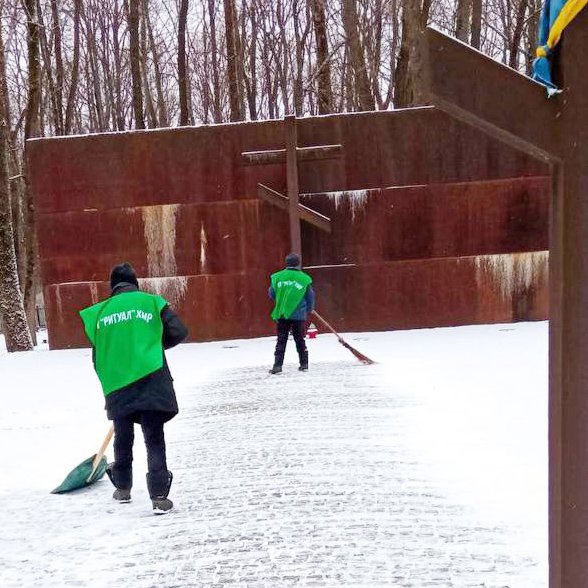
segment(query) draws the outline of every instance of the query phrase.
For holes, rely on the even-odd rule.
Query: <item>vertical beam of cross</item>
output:
[[[296,119],[295,115],[286,115],[284,124],[285,132],[287,184],[287,193],[289,205],[288,209],[290,233],[290,243],[291,251],[301,254],[301,242],[300,219],[298,210],[299,196],[299,186],[297,152],[297,132]]]
[[[275,149],[256,151],[246,151],[241,154],[246,165],[265,165],[286,163],[286,173],[287,197],[267,186],[258,183],[258,196],[270,204],[288,212],[289,220],[290,251],[302,255],[300,221],[302,220],[327,233],[331,233],[331,226],[329,218],[299,203],[299,184],[298,161],[316,161],[332,159],[338,159],[342,153],[342,144],[330,144],[298,147],[297,126],[297,120],[295,115],[287,115],[283,122],[285,149]]]

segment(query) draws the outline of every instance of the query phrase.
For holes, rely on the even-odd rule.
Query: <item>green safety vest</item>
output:
[[[302,300],[309,286],[312,282],[312,278],[307,274],[302,271],[287,268],[271,275],[271,285],[275,293],[275,304],[271,314],[272,320],[278,320],[282,318],[287,319],[292,315]]]
[[[95,368],[103,389],[105,396],[163,367],[163,349],[162,344],[163,326],[160,316],[161,311],[168,303],[162,297],[139,291],[131,291],[118,294],[80,311],[86,334],[95,349]]]

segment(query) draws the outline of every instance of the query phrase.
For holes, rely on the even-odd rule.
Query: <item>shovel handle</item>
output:
[[[90,474],[87,479],[90,480],[94,474],[99,464],[114,433],[114,428],[115,427],[111,426],[98,452],[94,458],[92,465],[92,469]]]

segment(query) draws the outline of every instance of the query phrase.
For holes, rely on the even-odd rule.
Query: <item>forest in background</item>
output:
[[[430,24],[518,70],[529,74],[535,50],[541,4],[540,0],[117,0],[0,0],[0,309],[8,351],[31,349],[33,341],[35,317],[35,296],[38,286],[33,204],[23,149],[27,138],[277,118],[292,113],[300,116],[409,107],[424,104],[418,32]]]

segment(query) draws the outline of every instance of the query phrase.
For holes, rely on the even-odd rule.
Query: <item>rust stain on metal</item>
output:
[[[547,317],[542,271],[531,272],[529,286],[524,288],[528,266],[514,261],[514,296],[504,296],[511,266],[485,261],[493,256],[532,254],[533,261],[548,247],[549,178],[546,167],[532,158],[492,140],[436,110],[430,108],[297,119],[300,203],[329,220],[330,234],[305,222],[301,224],[303,263],[312,267],[322,310],[338,330],[399,329]],[[29,145],[31,177],[37,211],[41,269],[52,348],[87,345],[77,311],[107,295],[110,268],[125,259],[134,265],[146,288],[167,297],[187,321],[192,341],[266,335],[272,332],[266,289],[269,274],[279,268],[290,248],[288,213],[258,198],[259,183],[285,195],[286,181],[283,120],[231,125],[209,126],[123,135],[110,134],[55,140],[36,140]],[[246,165],[242,153],[274,150],[275,155],[268,165]],[[112,155],[124,152],[124,161]]]

